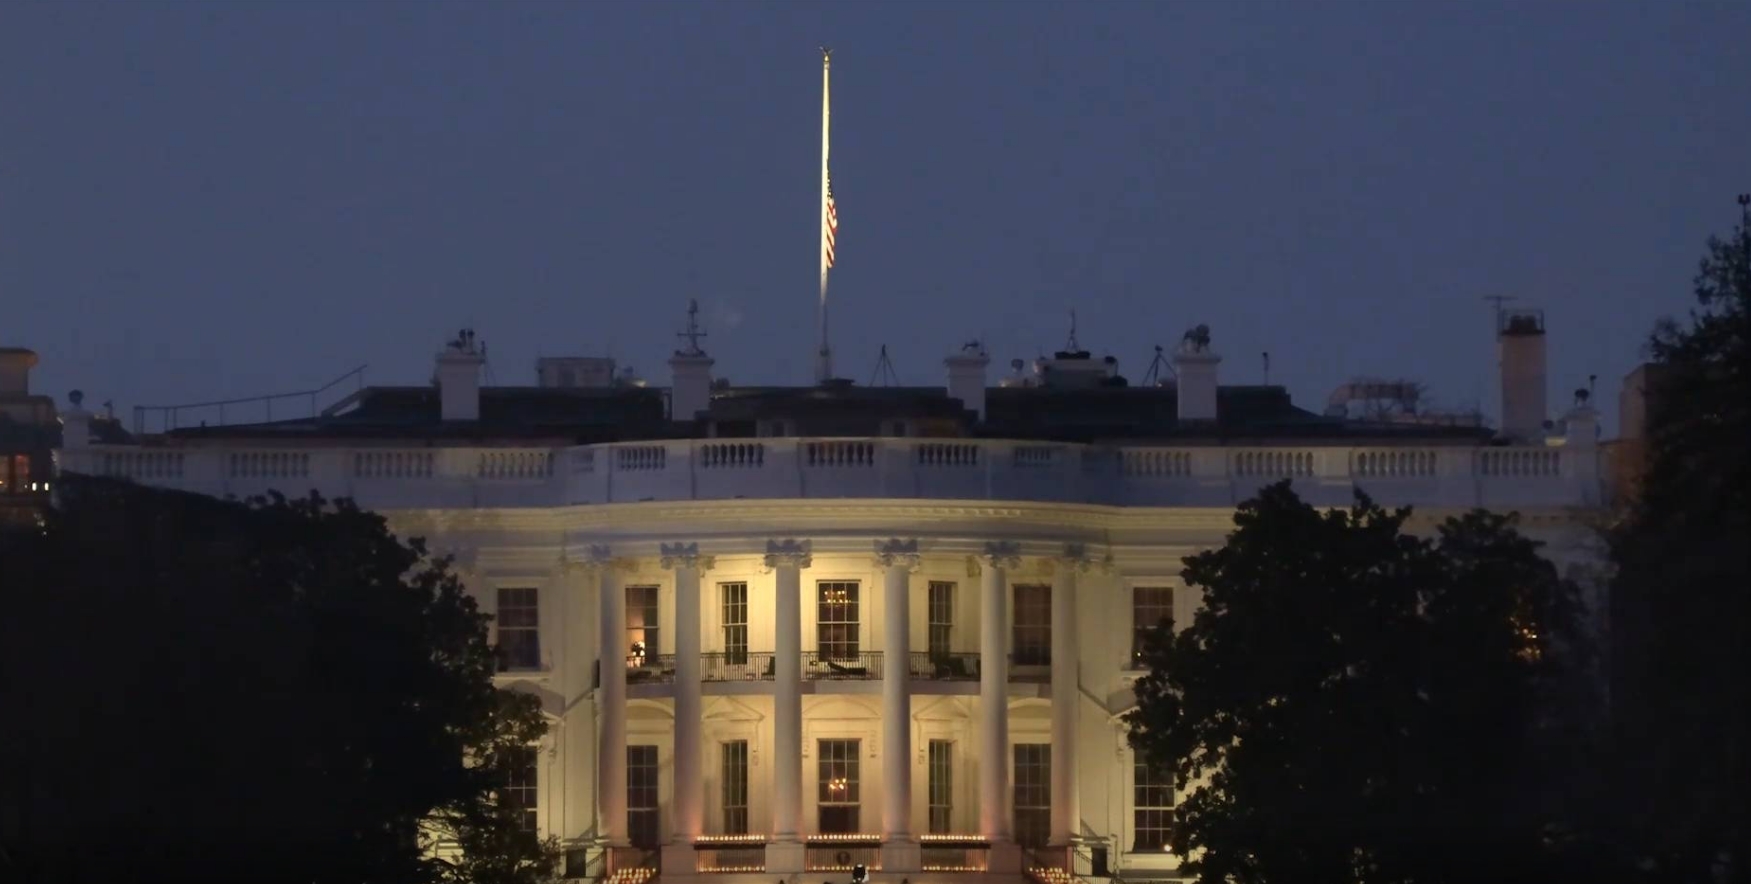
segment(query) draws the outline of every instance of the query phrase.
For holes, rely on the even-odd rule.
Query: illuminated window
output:
[[[657,747],[653,745],[627,745],[627,802],[629,838],[633,846],[648,849],[656,848],[660,845]]]
[[[1172,587],[1134,587],[1133,592],[1133,631],[1132,658],[1133,666],[1140,666],[1148,637],[1158,626],[1171,625],[1173,617],[1173,606],[1174,596]]]
[[[722,770],[723,834],[747,834],[749,822],[748,794],[748,742],[744,740],[722,742]]]
[[[928,744],[928,825],[930,834],[946,834],[952,832],[952,813],[953,779],[952,769],[953,743],[947,740],[930,740]]]
[[[24,493],[29,489],[30,477],[30,459],[28,455],[17,454],[13,455],[0,455],[0,493]]]
[[[538,775],[537,752],[532,746],[519,752],[511,759],[506,772],[507,777],[504,800],[507,807],[521,810],[520,821],[525,831],[535,831],[537,824],[538,790]]]
[[[1172,772],[1147,763],[1144,753],[1136,753],[1134,763],[1134,785],[1133,796],[1134,818],[1134,850],[1165,850],[1170,842],[1174,813],[1175,791]]]
[[[540,669],[538,593],[535,588],[498,588],[496,617],[500,668],[505,671]]]
[[[1051,772],[1050,744],[1015,744],[1014,749],[1014,832],[1017,842],[1026,847],[1040,847],[1046,844],[1050,835],[1051,800],[1050,788]]]
[[[647,663],[655,664],[657,655],[660,651],[658,623],[658,588],[654,586],[630,586],[625,588],[628,666],[641,666]]]
[[[1047,665],[1051,661],[1051,587],[1047,585],[1018,585],[1014,587],[1013,660],[1017,665]]]
[[[859,740],[818,740],[818,831],[824,834],[858,833],[860,796],[859,773]]]
[[[940,581],[931,581],[928,586],[928,653],[934,659],[946,658],[951,652],[953,623],[953,604],[956,585],[952,582]]]
[[[726,664],[743,665],[747,664],[748,644],[748,599],[746,582],[720,584],[723,643]]]
[[[822,658],[833,660],[855,660],[859,653],[859,585],[854,580],[818,583],[817,636],[817,650]]]

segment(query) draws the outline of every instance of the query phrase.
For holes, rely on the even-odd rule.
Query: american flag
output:
[[[836,204],[833,195],[829,171],[826,181],[825,223],[825,264],[829,269],[835,264],[837,220]]]

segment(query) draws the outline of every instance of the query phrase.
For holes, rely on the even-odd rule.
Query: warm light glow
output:
[[[695,845],[736,844],[764,844],[768,836],[761,834],[715,834],[698,836],[695,840]]]
[[[880,834],[871,834],[857,833],[855,834],[820,834],[807,836],[806,841],[817,843],[842,843],[853,842],[879,844],[881,840]]]

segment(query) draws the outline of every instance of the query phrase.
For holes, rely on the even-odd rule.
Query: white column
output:
[[[766,872],[773,874],[802,873],[804,854],[802,824],[801,607],[801,569],[811,566],[809,542],[789,540],[782,542],[769,541],[765,565],[775,573],[775,692],[773,774],[773,818],[771,838],[766,850]]]
[[[597,780],[598,838],[610,847],[625,846],[628,842],[627,804],[626,661],[625,593],[618,567],[607,546],[593,546],[589,558],[598,575],[598,658],[600,683],[596,693],[600,734],[597,755],[598,775]]]
[[[665,849],[665,867],[680,875],[691,871],[693,843],[704,831],[704,796],[702,730],[702,696],[700,676],[701,630],[701,582],[703,572],[712,567],[712,557],[699,555],[697,544],[661,544],[661,567],[675,570],[675,655],[674,747],[672,817],[673,843]]]
[[[1010,755],[1008,733],[1008,590],[1005,569],[1019,567],[1019,549],[1014,543],[988,543],[982,556],[981,617],[980,764],[980,834],[995,844],[1012,842],[1011,819],[1008,803]],[[993,872],[1009,870],[992,868]]]
[[[876,564],[884,570],[884,629],[882,703],[883,736],[882,749],[883,794],[882,803],[883,872],[915,872],[921,869],[921,849],[911,830],[912,793],[911,704],[909,652],[910,611],[909,606],[911,574],[920,566],[917,541],[893,539],[876,543]]]
[[[1051,845],[1069,845],[1080,833],[1076,738],[1080,702],[1079,661],[1076,614],[1077,573],[1086,567],[1087,559],[1082,545],[1068,545],[1063,556],[1058,559],[1052,586],[1051,684],[1052,688],[1051,725]]]

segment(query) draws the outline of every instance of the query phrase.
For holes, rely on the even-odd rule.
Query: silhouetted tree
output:
[[[420,541],[400,542],[378,517],[343,501],[271,499],[239,503],[91,478],[64,477],[57,504],[40,527],[0,537],[0,580],[6,605],[0,624],[4,756],[0,763],[0,877],[18,881],[251,880],[305,884],[454,880],[454,866],[432,859],[425,834],[443,815],[460,816],[482,832],[511,818],[486,815],[505,776],[503,744],[536,739],[543,726],[534,702],[496,690],[486,621],[444,560],[431,560]],[[552,847],[509,833],[496,842],[553,867]]]
[[[1628,498],[1610,542],[1617,573],[1612,584],[1613,709],[1623,791],[1617,800],[1627,818],[1622,836],[1662,880],[1751,880],[1751,213],[1746,213],[1729,239],[1710,238],[1695,284],[1696,307],[1685,324],[1663,320],[1650,342],[1656,383],[1648,392],[1647,458],[1640,487]]]
[[[1507,516],[1476,512],[1444,522],[1433,540],[1405,533],[1409,510],[1385,511],[1360,494],[1351,509],[1320,512],[1303,502],[1284,481],[1240,506],[1226,545],[1185,559],[1184,580],[1203,591],[1203,606],[1184,630],[1157,629],[1145,653],[1150,671],[1135,685],[1138,707],[1129,717],[1132,744],[1152,763],[1173,770],[1190,793],[1177,809],[1172,843],[1202,882],[1433,882],[1531,880],[1547,863],[1545,784],[1554,767],[1539,711],[1558,648],[1575,623],[1575,591]]]

